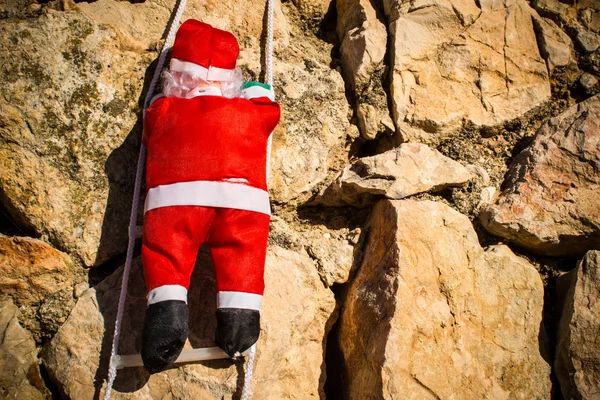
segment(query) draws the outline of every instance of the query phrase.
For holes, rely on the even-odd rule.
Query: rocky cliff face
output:
[[[252,387],[255,398],[292,399],[597,399],[600,392],[598,337],[600,318],[598,254],[600,247],[600,4],[596,1],[521,0],[435,1],[295,0],[275,3],[274,83],[283,118],[273,134],[270,188],[273,211],[267,263],[264,317]],[[0,0],[0,354],[0,398],[93,399],[104,393],[141,129],[142,106],[173,8],[172,1]],[[139,368],[119,372],[112,398],[239,399],[244,367],[226,360],[183,365],[151,377]],[[235,33],[242,49],[238,62],[248,79],[262,79],[264,1],[190,0],[183,18],[197,18]],[[192,283],[192,324],[188,347],[211,347],[214,331],[214,278],[208,256],[201,251]],[[140,265],[136,259],[130,283],[120,353],[139,352],[145,291]]]

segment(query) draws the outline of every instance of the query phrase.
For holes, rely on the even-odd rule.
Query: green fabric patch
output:
[[[244,90],[253,87],[257,87],[255,86],[261,87],[269,91],[271,90],[271,86],[268,84],[259,82],[251,81],[247,81],[249,82],[244,82],[244,84],[242,86],[242,90]]]

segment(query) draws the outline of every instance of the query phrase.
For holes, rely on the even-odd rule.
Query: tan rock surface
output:
[[[87,265],[101,262],[124,249],[126,225],[115,225],[114,221],[126,220],[133,169],[135,141],[123,143],[136,123],[137,100],[142,88],[145,68],[151,60],[150,55],[128,47],[113,30],[77,13],[57,12],[50,10],[35,18],[4,20],[0,27],[0,56],[4,61],[0,70],[0,79],[3,89],[0,99],[0,188],[4,203],[13,217],[40,234],[43,239],[68,252]]]
[[[8,400],[18,400],[25,399],[29,400],[50,399],[50,394],[45,387],[39,371],[36,345],[30,334],[20,326],[17,317],[19,309],[9,300],[0,300],[0,398]]]
[[[433,141],[458,129],[465,120],[477,126],[498,124],[516,117],[549,99],[551,94],[546,65],[540,54],[532,22],[531,9],[525,0],[479,1],[470,0],[429,2],[425,1],[400,2],[393,0],[386,0],[384,4],[391,36],[392,64],[391,90],[395,123],[403,140]]]
[[[543,299],[543,286],[537,271],[526,261],[516,256],[505,246],[495,246],[484,251],[479,245],[477,236],[467,217],[440,203],[428,201],[386,201],[378,203],[366,228],[367,241],[362,264],[348,290],[341,317],[340,340],[345,363],[349,398],[448,399],[547,399],[551,397],[550,367],[540,354],[540,329]]]
[[[270,243],[298,252],[306,253],[312,260],[315,268],[325,286],[330,287],[334,284],[342,284],[347,282],[356,259],[356,252],[355,247],[360,236],[360,228],[349,229],[348,225],[356,225],[347,218],[347,213],[343,209],[337,210],[339,214],[346,214],[337,217],[325,216],[321,217],[307,225],[293,221],[287,221],[278,217],[272,217],[270,231]],[[322,225],[325,219],[329,220],[329,226]]]
[[[18,304],[22,306],[40,302],[45,299],[48,295],[69,287],[73,284],[73,264],[67,255],[38,240],[24,237],[0,237],[0,292],[9,296]]]
[[[539,130],[530,146],[517,156],[511,166],[504,184],[505,188],[496,202],[481,213],[481,219],[485,228],[492,233],[510,240],[521,246],[546,255],[580,255],[591,249],[600,249],[600,177],[598,170],[600,163],[600,96],[596,96],[570,108],[562,114],[546,122]]]
[[[336,318],[334,294],[324,287],[310,259],[306,256],[276,247],[271,247],[267,258],[266,275],[266,288],[262,314],[262,327],[252,384],[255,399],[284,399],[317,398],[322,395],[324,380],[324,349],[327,333]],[[91,399],[99,392],[105,378],[120,278],[120,271],[83,294],[68,320],[45,351],[43,361],[56,383],[70,398]],[[200,399],[216,399],[229,398],[241,389],[243,371],[226,360],[185,365],[150,377],[141,368],[119,371],[112,398],[121,399],[161,398],[168,395],[173,399],[195,398]],[[192,323],[190,329],[190,343],[195,347],[213,346],[215,326],[214,315],[215,306],[214,277],[210,268],[207,255],[203,253],[193,278],[190,295]],[[144,285],[141,270],[136,263],[132,271],[129,294],[121,338],[121,353],[129,354],[139,351],[145,303]]]
[[[472,174],[462,165],[423,144],[415,143],[404,143],[395,149],[370,157],[361,158],[346,167],[331,185],[315,200],[315,204],[364,206],[382,198],[401,199],[419,193],[430,191],[438,191],[451,186],[461,186],[465,184],[472,178]]]
[[[556,354],[555,368],[562,392],[565,398],[591,400],[600,398],[600,255],[600,251],[589,251],[571,274],[564,278],[570,280],[570,287],[566,296],[560,324]]]

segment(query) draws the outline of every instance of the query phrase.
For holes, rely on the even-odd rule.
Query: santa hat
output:
[[[217,29],[208,24],[193,19],[189,19],[183,23],[177,32],[173,47],[170,71],[183,72],[207,81],[233,81],[236,62],[239,52],[239,47],[235,36],[229,32]]]

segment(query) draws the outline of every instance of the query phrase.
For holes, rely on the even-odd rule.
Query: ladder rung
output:
[[[210,347],[208,348],[202,348],[183,350],[175,362],[176,363],[182,363],[198,361],[221,359],[230,358],[220,347]],[[113,365],[118,369],[130,367],[136,367],[144,365],[140,354],[136,354],[132,355],[113,355]],[[244,356],[248,355],[249,353],[254,347],[252,347],[242,354]]]
[[[143,225],[137,225],[135,228],[134,234],[136,239],[138,239],[142,237],[143,235],[143,229],[144,231]],[[130,234],[131,236],[131,231]]]

